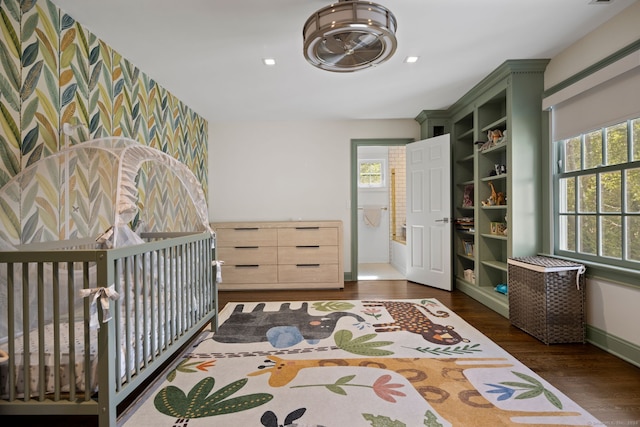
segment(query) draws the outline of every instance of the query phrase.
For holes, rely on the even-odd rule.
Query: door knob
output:
[[[448,223],[450,219],[448,218],[442,218],[444,219],[435,220],[435,222],[441,222]]]

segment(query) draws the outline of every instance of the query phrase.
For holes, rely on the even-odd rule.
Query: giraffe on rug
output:
[[[334,367],[363,367],[395,372],[405,377],[422,397],[445,419],[453,425],[469,425],[470,419],[474,425],[507,426],[518,422],[513,417],[527,417],[526,427],[549,427],[550,423],[544,423],[545,417],[554,417],[556,422],[561,417],[581,416],[581,413],[562,411],[521,411],[500,409],[483,397],[464,374],[465,369],[484,368],[501,368],[513,366],[502,358],[460,358],[441,359],[419,358],[377,358],[313,359],[309,360],[299,359],[284,359],[273,355],[268,357],[269,366],[261,366],[258,371],[247,374],[251,376],[270,374],[268,382],[271,387],[282,387],[291,382],[297,375],[300,370],[307,368]],[[539,417],[541,424],[528,423]]]
[[[463,339],[458,333],[454,331],[452,326],[445,326],[434,323],[427,317],[426,313],[430,314],[436,317],[448,317],[448,313],[443,311],[439,311],[435,313],[431,312],[426,306],[410,302],[394,301],[363,301],[364,307],[384,307],[394,319],[394,322],[373,324],[376,332],[388,332],[405,331],[420,335],[426,340],[435,344],[448,345],[453,345],[462,342],[469,342],[469,339]]]

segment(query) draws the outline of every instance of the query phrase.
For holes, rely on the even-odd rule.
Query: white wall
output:
[[[635,344],[640,345],[640,317],[637,310],[640,305],[640,292],[637,288],[609,282],[599,279],[587,280],[587,289],[586,308],[588,316],[587,323],[618,337]]]
[[[351,186],[350,158],[351,139],[374,138],[420,138],[419,124],[413,119],[392,120],[320,121],[301,121],[264,122],[249,120],[245,122],[209,123],[209,217],[211,221],[245,221],[314,220],[342,220],[344,229],[344,272],[351,272],[350,248],[351,244],[350,214]]]
[[[626,46],[640,39],[640,2],[636,2],[622,12],[551,59],[545,71],[544,84],[545,90],[559,83]]]
[[[386,207],[380,211],[380,223],[375,228],[364,223],[364,210],[358,209],[358,263],[390,263],[390,213],[389,204],[390,180],[388,162],[389,158],[387,146],[363,146],[358,148],[358,159],[365,160],[377,160],[382,159],[385,163],[385,185],[383,188],[367,189],[358,189],[358,201],[359,207],[373,206]]]
[[[550,62],[545,73],[545,87],[548,88],[572,76],[585,68],[625,47],[640,38],[640,2],[633,5],[556,56]],[[599,279],[587,281],[586,293],[587,305],[587,323],[612,335],[640,346],[640,309],[640,289],[636,287],[629,287]]]

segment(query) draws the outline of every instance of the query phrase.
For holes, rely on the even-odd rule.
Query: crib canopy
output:
[[[81,143],[48,156],[27,167],[0,189],[0,250],[10,250],[24,244],[98,237],[111,228],[115,230],[113,246],[117,246],[118,230],[125,228],[139,232],[193,232],[210,231],[207,206],[202,187],[188,167],[164,152],[123,137],[107,137]]]

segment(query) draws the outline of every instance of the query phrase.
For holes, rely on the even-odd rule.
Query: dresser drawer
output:
[[[338,246],[323,246],[314,245],[310,246],[296,246],[278,247],[278,264],[338,264]]]
[[[222,265],[222,284],[229,284],[266,283],[278,283],[278,270],[277,265],[244,265],[240,266],[228,265]]]
[[[216,229],[216,238],[218,247],[255,246],[277,246],[277,230],[273,229],[253,227],[226,228],[220,228]]]
[[[339,280],[338,273],[339,269],[337,264],[299,264],[295,265],[278,265],[278,278],[280,283],[306,283],[333,282],[338,282]]]
[[[315,245],[338,245],[338,229],[333,227],[329,228],[317,227],[294,227],[290,228],[286,228],[278,229],[278,246]]]
[[[217,250],[217,258],[222,261],[227,265],[252,264],[277,264],[277,260],[278,252],[276,247],[270,246],[240,246],[236,247],[219,247]]]

